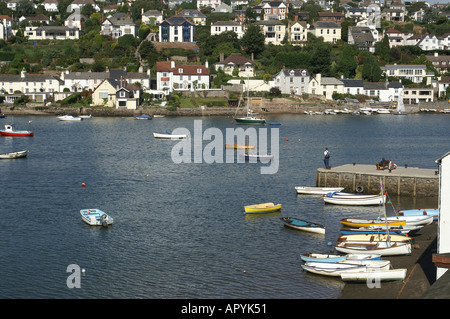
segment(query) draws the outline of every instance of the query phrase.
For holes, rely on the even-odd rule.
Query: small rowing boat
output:
[[[310,222],[296,218],[292,217],[283,217],[279,219],[281,219],[285,226],[295,229],[309,232],[321,234],[325,234],[325,226],[320,224]]]
[[[254,213],[258,214],[259,213],[270,213],[280,211],[282,207],[282,204],[276,204],[269,202],[267,203],[258,204],[252,205],[244,206],[245,212],[246,214],[250,214]]]

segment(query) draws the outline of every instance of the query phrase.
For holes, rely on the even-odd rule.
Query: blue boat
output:
[[[281,125],[281,123],[275,122],[270,122],[267,124],[272,125]]]
[[[137,116],[134,116],[135,119],[140,120],[150,120],[153,118],[149,115],[145,114]]]
[[[439,209],[437,208],[428,208],[426,209],[416,209],[400,210],[398,213],[399,216],[433,216],[433,220],[438,220],[439,213]]]
[[[320,224],[310,222],[296,218],[292,217],[284,217],[280,218],[283,222],[285,226],[299,230],[322,234],[325,234],[325,226]]]
[[[336,255],[331,254],[309,253],[301,255],[301,259],[306,262],[314,262],[333,263],[340,262],[344,260],[352,260],[356,261],[361,260],[381,260],[381,255],[377,254],[350,254],[342,255],[334,254]]]

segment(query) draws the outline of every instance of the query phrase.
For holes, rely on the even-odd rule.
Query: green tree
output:
[[[250,24],[252,25],[249,25],[245,33],[241,39],[241,44],[244,49],[248,54],[252,54],[253,53],[255,57],[259,55],[264,49],[264,35],[263,35],[259,26],[254,24]]]
[[[380,81],[382,75],[382,71],[378,64],[377,60],[371,55],[368,55],[364,58],[362,70],[362,75],[363,79],[368,81],[371,82],[376,82]]]
[[[349,78],[354,77],[356,73],[357,63],[356,59],[355,58],[355,49],[353,46],[349,45],[344,45],[342,52],[338,61],[337,62],[336,66],[337,72],[345,76],[343,77]]]

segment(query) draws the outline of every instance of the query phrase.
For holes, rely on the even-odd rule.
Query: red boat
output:
[[[29,136],[33,136],[35,132],[31,131],[21,130],[22,131],[16,130],[15,131],[14,124],[8,124],[4,126],[6,127],[5,128],[0,130],[0,135],[7,136],[24,137]]]

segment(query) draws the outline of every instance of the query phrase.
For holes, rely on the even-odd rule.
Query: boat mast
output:
[[[388,221],[386,213],[386,209],[384,197],[384,186],[382,182],[381,177],[380,178],[380,183],[382,199],[384,216],[386,224],[386,241],[389,246],[390,246],[390,241],[389,228]]]

